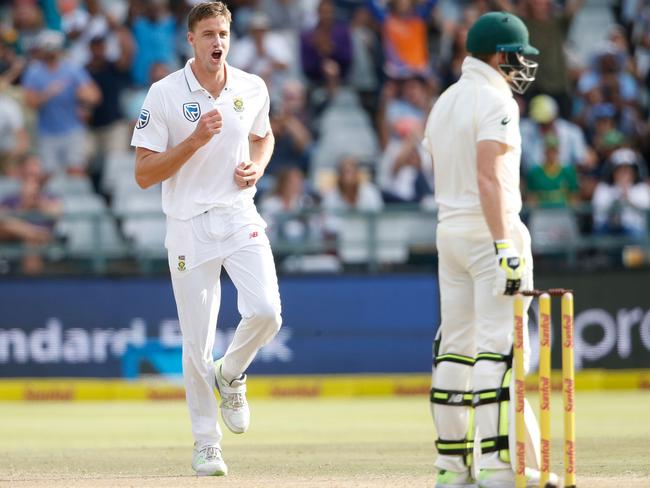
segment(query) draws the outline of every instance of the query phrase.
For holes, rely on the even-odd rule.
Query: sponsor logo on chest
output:
[[[200,118],[201,114],[201,110],[200,106],[198,102],[189,102],[183,104],[183,114],[188,121],[192,122],[196,122]]]

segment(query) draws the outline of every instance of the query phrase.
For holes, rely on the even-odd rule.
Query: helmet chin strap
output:
[[[526,58],[521,54],[516,52],[505,52],[506,62],[497,64],[500,71],[511,86],[512,90],[519,94],[523,94],[529,87],[535,79],[536,72],[539,64]]]

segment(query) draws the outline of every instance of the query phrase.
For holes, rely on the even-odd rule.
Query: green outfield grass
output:
[[[191,442],[188,417],[183,402],[139,403],[0,403],[0,486],[24,487],[133,486],[313,487],[434,487],[434,430],[430,419],[427,398],[400,398],[310,399],[252,399],[252,429],[241,437],[226,432],[223,443],[224,456],[232,473],[226,478],[195,478],[190,468]],[[632,392],[582,393],[577,394],[577,438],[578,486],[587,488],[610,487],[650,487],[650,393]],[[561,456],[561,417],[556,415],[553,424],[554,445],[553,460],[558,469]],[[559,398],[554,398],[555,413],[560,413]]]

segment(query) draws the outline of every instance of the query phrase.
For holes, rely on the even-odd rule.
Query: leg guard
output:
[[[430,395],[431,410],[438,434],[438,438],[435,444],[439,455],[435,465],[439,469],[461,472],[471,467],[473,459],[474,439],[474,424],[472,402],[472,394],[469,390],[469,385],[474,358],[455,354],[438,354],[438,339],[434,348],[434,358],[432,382],[433,386]]]
[[[511,395],[513,395],[512,368],[512,355],[507,356],[491,353],[479,353],[475,362],[488,361],[502,364],[498,365],[494,364],[482,369],[495,371],[500,368],[505,369],[501,378],[500,384],[497,388],[474,390],[473,404],[483,432],[489,436],[479,440],[482,454],[487,454],[484,467],[494,469],[509,467],[515,458],[509,447],[515,446],[514,435],[514,418],[514,402],[510,402]],[[537,469],[539,464],[539,432],[532,408],[526,400],[525,411],[527,466]],[[484,410],[488,410],[487,414],[492,418],[486,419]]]
[[[509,441],[508,436],[509,428],[509,409],[510,391],[509,387],[512,373],[512,357],[499,354],[482,352],[477,355],[474,370],[474,386],[473,405],[476,411],[477,423],[480,428],[481,436],[485,436],[480,441],[482,460],[481,468],[486,467],[497,469],[510,464]]]

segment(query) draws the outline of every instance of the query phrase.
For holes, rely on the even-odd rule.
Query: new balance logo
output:
[[[462,403],[463,399],[463,395],[461,394],[451,394],[447,403],[454,404]]]
[[[259,235],[257,231],[256,231],[249,233],[249,238],[252,239],[258,237],[258,235]]]

